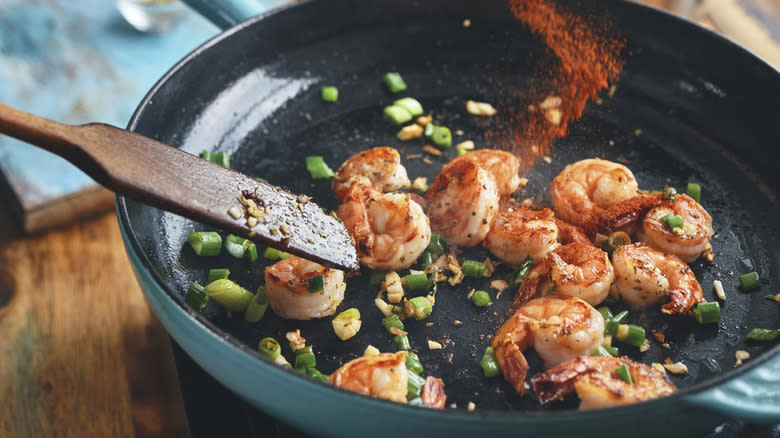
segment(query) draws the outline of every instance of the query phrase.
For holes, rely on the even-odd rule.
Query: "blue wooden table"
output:
[[[111,0],[37,0],[3,0],[0,4],[0,101],[28,112],[62,122],[74,124],[100,122],[122,127],[126,126],[137,104],[158,79],[181,58],[202,43],[219,32],[218,28],[189,9],[183,19],[172,31],[163,34],[143,33],[136,30],[123,19]],[[31,232],[70,222],[85,215],[105,211],[113,206],[113,197],[84,174],[59,157],[5,136],[0,136],[0,188],[11,198],[5,204],[15,209],[24,229]]]

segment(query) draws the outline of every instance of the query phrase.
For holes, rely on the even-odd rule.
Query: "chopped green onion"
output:
[[[613,315],[608,307],[604,306],[597,308],[597,310],[602,316],[605,321],[613,318]]]
[[[303,348],[296,351],[294,368],[297,370],[305,370],[316,367],[316,359],[311,348]]]
[[[720,321],[720,307],[718,302],[712,301],[714,302],[708,302],[698,303],[693,309],[693,313],[696,319],[699,324],[706,324]]]
[[[744,338],[749,341],[764,342],[771,342],[777,339],[780,335],[780,329],[771,329],[753,328]]]
[[[276,360],[281,354],[281,346],[278,341],[270,337],[266,337],[261,340],[258,346],[258,352],[262,354],[272,360]]]
[[[627,318],[629,313],[627,310],[625,310],[610,318],[605,320],[605,334],[614,335],[616,334],[619,327]]]
[[[682,217],[678,215],[668,214],[660,218],[660,221],[666,225],[669,229],[673,229],[678,227],[682,227],[684,223]]]
[[[263,253],[263,257],[268,260],[280,260],[288,258],[294,256],[291,254],[271,247],[267,247]]]
[[[457,154],[458,156],[463,155],[469,152],[468,150],[460,148],[458,148],[457,150],[456,148]]]
[[[253,261],[257,260],[257,254],[256,245],[252,242],[246,239],[230,234],[225,240],[225,248],[228,253],[235,258],[240,259],[246,257]]]
[[[435,259],[445,252],[446,248],[446,243],[442,235],[438,233],[432,232],[430,240],[426,249],[431,252],[432,257]]]
[[[409,122],[413,117],[409,111],[403,107],[396,105],[392,105],[384,108],[383,112],[386,119],[397,125],[403,124]]]
[[[306,368],[305,371],[307,375],[316,379],[320,380],[325,383],[329,383],[329,376],[323,374],[318,370],[315,368]]]
[[[337,87],[333,86],[323,86],[321,89],[321,97],[323,101],[328,102],[337,102],[338,98],[338,91]]]
[[[686,190],[686,194],[692,198],[698,203],[700,203],[701,193],[701,187],[699,184],[690,182],[687,185]]]
[[[222,244],[222,237],[216,232],[210,231],[208,232],[194,232],[189,234],[187,240],[195,252],[199,256],[216,256],[221,252]]]
[[[628,368],[626,364],[624,363],[615,370],[615,372],[619,378],[628,384],[633,384],[632,379]]]
[[[411,348],[410,342],[407,335],[403,334],[399,335],[397,335],[393,338],[399,350],[409,351]]]
[[[512,277],[512,280],[515,285],[521,284],[524,279],[525,279],[532,268],[534,263],[532,256],[527,256],[524,260],[516,270]]]
[[[245,320],[251,323],[259,322],[263,317],[269,305],[265,287],[261,285],[258,288],[254,296],[249,303],[244,314]]]
[[[424,128],[423,134],[425,138],[430,139],[432,135],[435,128],[435,125],[432,123],[428,123]]]
[[[618,349],[614,347],[608,346],[599,345],[597,349],[593,352],[592,356],[608,356],[617,357],[619,354]]]
[[[204,308],[209,299],[209,297],[205,294],[203,286],[196,282],[190,282],[187,292],[184,297],[185,303],[195,310],[199,312]]]
[[[485,271],[485,267],[484,263],[478,261],[470,260],[465,260],[461,267],[464,275],[469,277],[480,278],[484,276]]]
[[[760,287],[760,281],[759,276],[757,272],[753,271],[739,276],[740,283],[743,290],[752,290]]]
[[[230,273],[230,269],[221,268],[223,269],[210,269],[208,275],[207,284],[219,279],[225,279],[229,277]]]
[[[477,307],[484,307],[488,305],[492,304],[491,298],[487,292],[483,290],[478,290],[473,293],[471,299],[473,304]]]
[[[324,291],[324,274],[318,274],[308,279],[308,291],[311,293],[316,293]]]
[[[675,188],[670,186],[664,186],[662,193],[663,193],[663,199],[671,202],[675,202],[676,198],[677,192]]]
[[[406,97],[393,102],[393,105],[399,106],[405,109],[413,116],[417,116],[422,115],[424,111],[422,106],[420,102],[415,99],[410,97]]]
[[[382,319],[382,325],[388,332],[392,334],[391,327],[394,327],[400,330],[404,330],[404,324],[400,319],[398,315],[394,314],[389,316]]]
[[[350,308],[344,311],[343,311],[336,316],[336,318],[343,318],[360,319],[361,315],[359,309],[355,308]]]
[[[450,147],[452,143],[452,136],[451,132],[449,128],[444,126],[436,126],[433,131],[431,136],[431,140],[435,146],[436,146],[440,149],[446,149]]]
[[[404,309],[408,316],[412,317],[417,320],[421,320],[426,318],[431,315],[432,311],[432,303],[425,297],[421,296],[419,297],[415,297],[407,301],[406,301]]]
[[[207,160],[215,163],[221,165],[226,168],[230,168],[229,161],[229,154],[222,152],[210,152],[205,150],[201,152],[201,157]]]
[[[494,349],[491,347],[487,347],[480,361],[480,364],[483,370],[484,377],[494,377],[500,374],[500,369],[496,358]]]
[[[400,315],[399,316],[403,314],[403,307],[398,305],[394,305],[391,309],[391,312],[396,315]]]
[[[395,93],[403,91],[407,89],[407,85],[400,74],[396,72],[387,72],[383,78],[384,82],[388,89],[391,93]]]
[[[433,257],[430,251],[428,250],[424,250],[422,254],[420,256],[417,261],[417,265],[420,269],[424,269],[431,265],[434,262]]]
[[[407,387],[408,391],[407,395],[407,399],[412,399],[420,396],[423,387],[425,383],[425,379],[417,374],[407,369],[408,378],[408,382]]]
[[[371,271],[369,275],[369,281],[371,285],[379,285],[385,280],[386,272],[384,271]]]
[[[428,289],[430,285],[430,281],[426,273],[416,273],[414,274],[409,274],[404,277],[408,286],[411,290],[424,291]]]
[[[306,163],[306,167],[310,174],[312,178],[319,179],[330,178],[334,176],[334,172],[324,161],[323,156],[307,156],[305,159]]]
[[[414,373],[419,374],[423,372],[423,367],[419,358],[415,353],[410,352],[407,356],[406,362],[406,366],[408,370]]]
[[[424,405],[424,403],[421,398],[422,397],[414,397],[416,398],[409,399],[407,404],[410,406],[421,407],[425,406]]]
[[[620,324],[616,332],[615,336],[619,341],[638,347],[645,341],[645,332],[644,328],[631,324]]]
[[[225,309],[229,311],[244,312],[255,295],[232,281],[228,279],[221,279],[210,283],[205,288],[205,293]]]
[[[769,294],[765,295],[765,298],[772,301],[780,303],[780,297],[778,297],[779,294]]]

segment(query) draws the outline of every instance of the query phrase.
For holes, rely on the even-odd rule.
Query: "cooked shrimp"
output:
[[[363,187],[354,182],[352,187],[348,190],[343,203],[338,208],[338,216],[344,223],[355,243],[361,264],[372,269],[383,270],[396,270],[410,267],[426,248],[430,240],[431,232],[429,221],[422,208],[413,200],[409,194],[397,192],[391,193],[382,193],[370,187]]]
[[[496,182],[491,173],[471,161],[463,160],[444,167],[425,194],[428,205],[427,211],[432,229],[441,234],[450,245],[465,246],[475,246],[484,239],[498,210],[499,196]]]
[[[344,272],[336,269],[330,269],[318,264],[299,257],[290,257],[267,267],[265,271],[265,285],[269,303],[274,313],[283,318],[305,320],[325,317],[333,314],[343,299],[346,286],[344,279]],[[324,287],[322,291],[313,293],[309,291],[308,283],[310,279],[319,275],[324,275]]]
[[[494,219],[491,227],[482,244],[487,249],[495,256],[507,264],[514,265],[522,263],[528,255],[535,260],[541,260],[548,253],[559,246],[558,239],[559,230],[553,212],[549,208],[534,209],[521,207],[515,208],[510,207],[499,210]]]
[[[406,365],[407,352],[401,351],[394,353],[382,353],[372,356],[365,356],[354,359],[343,365],[331,374],[330,383],[342,388],[362,394],[402,403],[407,403],[407,391],[408,375]]]
[[[443,167],[442,171],[444,171],[449,167],[461,161],[470,161],[489,172],[495,178],[500,196],[504,196],[512,194],[519,188],[521,181],[519,173],[521,163],[519,158],[512,153],[500,150],[490,149],[477,149],[456,157]]]
[[[428,375],[422,388],[420,396],[424,405],[431,408],[438,409],[443,409],[446,403],[446,395],[444,391],[444,385],[442,379],[429,376]]]
[[[552,202],[557,216],[570,223],[581,226],[583,219],[590,216],[594,208],[604,208],[616,203],[627,199],[637,194],[638,184],[631,170],[621,164],[595,158],[582,160],[566,166],[561,173],[554,178],[551,187]]]
[[[697,202],[686,194],[677,194],[674,201],[663,201],[661,205],[652,209],[645,215],[637,235],[638,239],[666,252],[677,256],[684,261],[690,263],[697,259],[707,248],[710,239],[714,233],[712,226],[712,219],[708,212]],[[683,221],[683,226],[670,229],[660,219],[667,215],[679,215]]]
[[[641,310],[653,304],[668,300],[662,307],[662,312],[669,314],[685,314],[697,303],[702,301],[702,289],[688,265],[678,258],[655,249],[642,241],[628,245],[619,246],[613,253],[612,261],[615,271],[615,280],[612,286],[612,293],[620,296],[633,310]]]
[[[603,408],[633,403],[665,396],[676,392],[676,388],[669,380],[665,373],[643,364],[631,360],[625,357],[603,357],[581,356],[560,364],[542,373],[537,374],[530,379],[535,392],[542,405],[576,391],[581,401],[579,408],[583,410]],[[622,365],[627,366],[632,383],[627,383],[616,374],[615,370]]]
[[[533,297],[552,294],[575,297],[579,298],[594,306],[600,303],[608,296],[611,285],[615,277],[614,270],[607,253],[589,243],[574,242],[559,247],[547,254],[545,258],[535,265],[521,285],[515,297],[512,308],[517,308]]]
[[[522,351],[532,346],[544,361],[546,369],[576,356],[591,354],[603,341],[604,323],[602,315],[586,302],[578,298],[550,296],[533,299],[517,310],[499,329],[493,338],[492,345],[495,351],[497,360],[506,380],[511,383],[517,392],[522,395],[525,391],[525,379],[528,369],[528,364]]]
[[[360,152],[346,160],[340,167],[333,180],[332,187],[338,200],[343,201],[353,182],[357,182],[363,186],[372,187],[382,192],[390,192],[411,186],[405,167],[400,162],[400,153],[392,147],[382,146]]]

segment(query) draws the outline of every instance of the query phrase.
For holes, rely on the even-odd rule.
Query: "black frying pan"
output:
[[[378,145],[392,145],[404,155],[421,152],[422,142],[398,142],[395,127],[382,119],[382,108],[396,98],[383,88],[380,77],[387,71],[401,71],[410,89],[404,94],[418,98],[439,123],[464,131],[455,141],[473,139],[479,147],[499,148],[505,145],[485,142],[485,133],[499,129],[494,120],[467,116],[462,109],[467,98],[511,105],[514,93],[546,82],[536,67],[550,57],[542,44],[508,14],[501,1],[394,1],[331,0],[306,2],[239,25],[200,48],[169,72],[143,100],[128,128],[196,154],[204,149],[229,152],[234,169],[264,178],[291,191],[311,194],[320,205],[336,208],[328,181],[309,179],[302,158],[307,155],[321,155],[334,168],[355,152]],[[714,264],[697,261],[691,265],[709,301],[713,301],[712,280],[721,279],[728,294],[718,325],[700,326],[691,318],[663,316],[658,311],[632,312],[631,322],[664,334],[672,349],[664,349],[655,341],[645,354],[626,346],[620,351],[646,364],[670,357],[688,364],[688,374],[671,377],[683,394],[694,394],[735,377],[779,352],[779,347],[743,344],[743,336],[753,327],[780,328],[780,309],[763,295],[778,292],[778,180],[776,173],[780,119],[773,97],[780,96],[780,73],[730,42],[658,11],[619,1],[574,3],[562,2],[584,14],[608,14],[627,38],[626,63],[614,98],[590,105],[565,138],[556,141],[551,164],[539,162],[526,173],[530,183],[523,194],[549,205],[549,182],[566,164],[590,156],[625,162],[634,172],[642,189],[655,189],[667,184],[683,189],[689,180],[703,183],[702,203],[714,217]],[[264,264],[229,259],[197,259],[184,245],[187,233],[204,227],[119,197],[120,222],[128,236],[128,244],[170,298],[164,305],[193,315],[192,324],[205,327],[238,351],[253,351],[259,339],[271,335],[282,341],[285,332],[297,327],[317,351],[318,368],[327,374],[371,344],[386,352],[396,350],[392,340],[380,326],[380,316],[373,303],[377,288],[368,284],[366,276],[351,279],[341,309],[358,306],[364,315],[360,335],[344,343],[333,335],[329,320],[287,322],[269,313],[259,324],[249,324],[211,304],[200,314],[192,313],[181,300],[190,280],[203,281],[209,267],[230,267],[233,279],[251,289],[262,283]],[[465,281],[460,287],[440,287],[431,326],[413,322],[406,325],[412,344],[430,374],[445,380],[448,401],[464,416],[467,403],[475,401],[482,416],[506,411],[522,416],[557,415],[577,406],[573,400],[541,409],[532,396],[518,397],[502,379],[484,379],[478,361],[513,299],[511,290],[489,308],[475,309],[465,297],[470,287],[487,289],[487,281]],[[433,178],[442,164],[454,156],[453,148],[429,165],[418,159],[403,160],[410,175]],[[764,280],[759,291],[741,292],[736,275],[756,269]],[[337,105],[321,102],[320,85],[337,85],[341,94]],[[741,368],[733,368],[736,349],[747,349],[754,357]],[[426,339],[444,341],[445,350],[427,351]],[[541,362],[530,353],[531,367],[540,370]],[[487,254],[478,249],[470,253],[474,259]],[[313,383],[300,377],[302,391]],[[464,17],[472,20],[469,29],[462,26]]]

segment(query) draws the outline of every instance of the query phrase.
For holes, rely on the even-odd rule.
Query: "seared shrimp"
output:
[[[601,314],[589,304],[579,298],[550,296],[533,299],[517,310],[499,329],[493,338],[492,345],[495,351],[497,360],[506,380],[513,385],[518,394],[525,394],[525,380],[528,370],[528,364],[522,351],[532,346],[545,362],[545,367],[549,368],[574,357],[591,353],[603,342],[604,320]]]
[[[602,302],[608,295],[615,276],[614,270],[607,253],[589,243],[574,242],[559,247],[552,251],[531,270],[517,292],[512,308],[518,308],[533,297],[550,294],[575,297],[579,298],[594,306]]]
[[[405,167],[400,162],[400,153],[392,147],[382,146],[366,150],[352,156],[341,165],[333,180],[332,187],[338,200],[343,201],[353,182],[358,182],[361,186],[372,187],[382,192],[390,192],[411,186]]]
[[[535,260],[540,260],[548,253],[559,246],[558,239],[559,230],[552,210],[547,208],[535,209],[519,207],[520,208],[502,208],[495,217],[491,227],[482,244],[487,249],[495,256],[507,264],[514,265],[522,263],[528,255]]]
[[[330,375],[330,383],[342,388],[359,393],[396,402],[406,403],[408,390],[408,373],[406,365],[407,351],[400,351],[395,353],[382,353],[372,356],[364,356],[353,360],[343,365]],[[422,388],[420,396],[424,405],[431,408],[442,409],[446,402],[446,396],[441,379],[428,376]]]
[[[409,194],[397,192],[393,193],[382,193],[370,187],[363,187],[354,182],[352,187],[348,190],[343,203],[338,207],[338,215],[354,240],[361,264],[372,269],[383,270],[396,270],[410,267],[426,248],[430,240],[431,232],[429,221],[421,206],[413,201]]]
[[[372,356],[365,356],[354,359],[343,365],[331,374],[330,383],[342,388],[359,393],[401,403],[407,403],[407,391],[408,375],[406,365],[407,352],[401,351],[394,353],[382,353]]]
[[[427,211],[433,231],[440,233],[450,245],[465,246],[474,246],[481,242],[488,232],[498,210],[499,194],[495,178],[487,171],[468,159],[447,164],[438,175],[426,193],[425,198],[428,203]]]
[[[519,158],[512,153],[500,150],[490,149],[477,149],[455,158],[443,167],[442,171],[446,171],[447,167],[451,166],[461,161],[470,161],[489,172],[495,178],[500,196],[504,196],[512,194],[519,188],[521,181],[519,173],[521,163]]]
[[[638,184],[631,170],[621,164],[595,158],[582,160],[566,166],[560,174],[555,177],[551,185],[552,202],[557,216],[570,223],[582,226],[583,220],[589,218],[595,208],[605,208],[613,204],[627,199],[637,194]]]
[[[669,314],[685,314],[697,303],[703,301],[701,287],[688,265],[678,258],[655,249],[642,242],[638,242],[628,245],[619,246],[612,254],[612,261],[615,271],[615,280],[612,286],[612,293],[620,296],[633,310],[641,310],[653,304],[669,300],[662,308],[662,312]]]
[[[583,410],[603,408],[633,403],[665,396],[676,392],[676,388],[669,380],[665,373],[643,364],[635,362],[625,357],[603,357],[582,356],[562,363],[544,372],[531,377],[531,384],[541,404],[546,404],[575,390],[581,401],[579,408]],[[616,374],[615,370],[622,365],[627,366],[632,383],[627,383]]]
[[[677,194],[674,201],[665,201],[659,206],[650,210],[644,218],[638,233],[638,239],[666,252],[677,256],[684,261],[689,263],[695,261],[708,246],[710,238],[713,236],[712,219],[708,212],[697,202],[686,194]],[[659,219],[667,215],[679,215],[683,221],[683,226],[671,229]]]
[[[283,318],[305,320],[325,317],[333,314],[343,299],[346,287],[343,271],[326,267],[299,257],[290,257],[267,267],[265,271],[265,285],[269,303],[274,313]],[[324,275],[324,287],[322,291],[313,293],[309,291],[308,280],[319,275]]]

